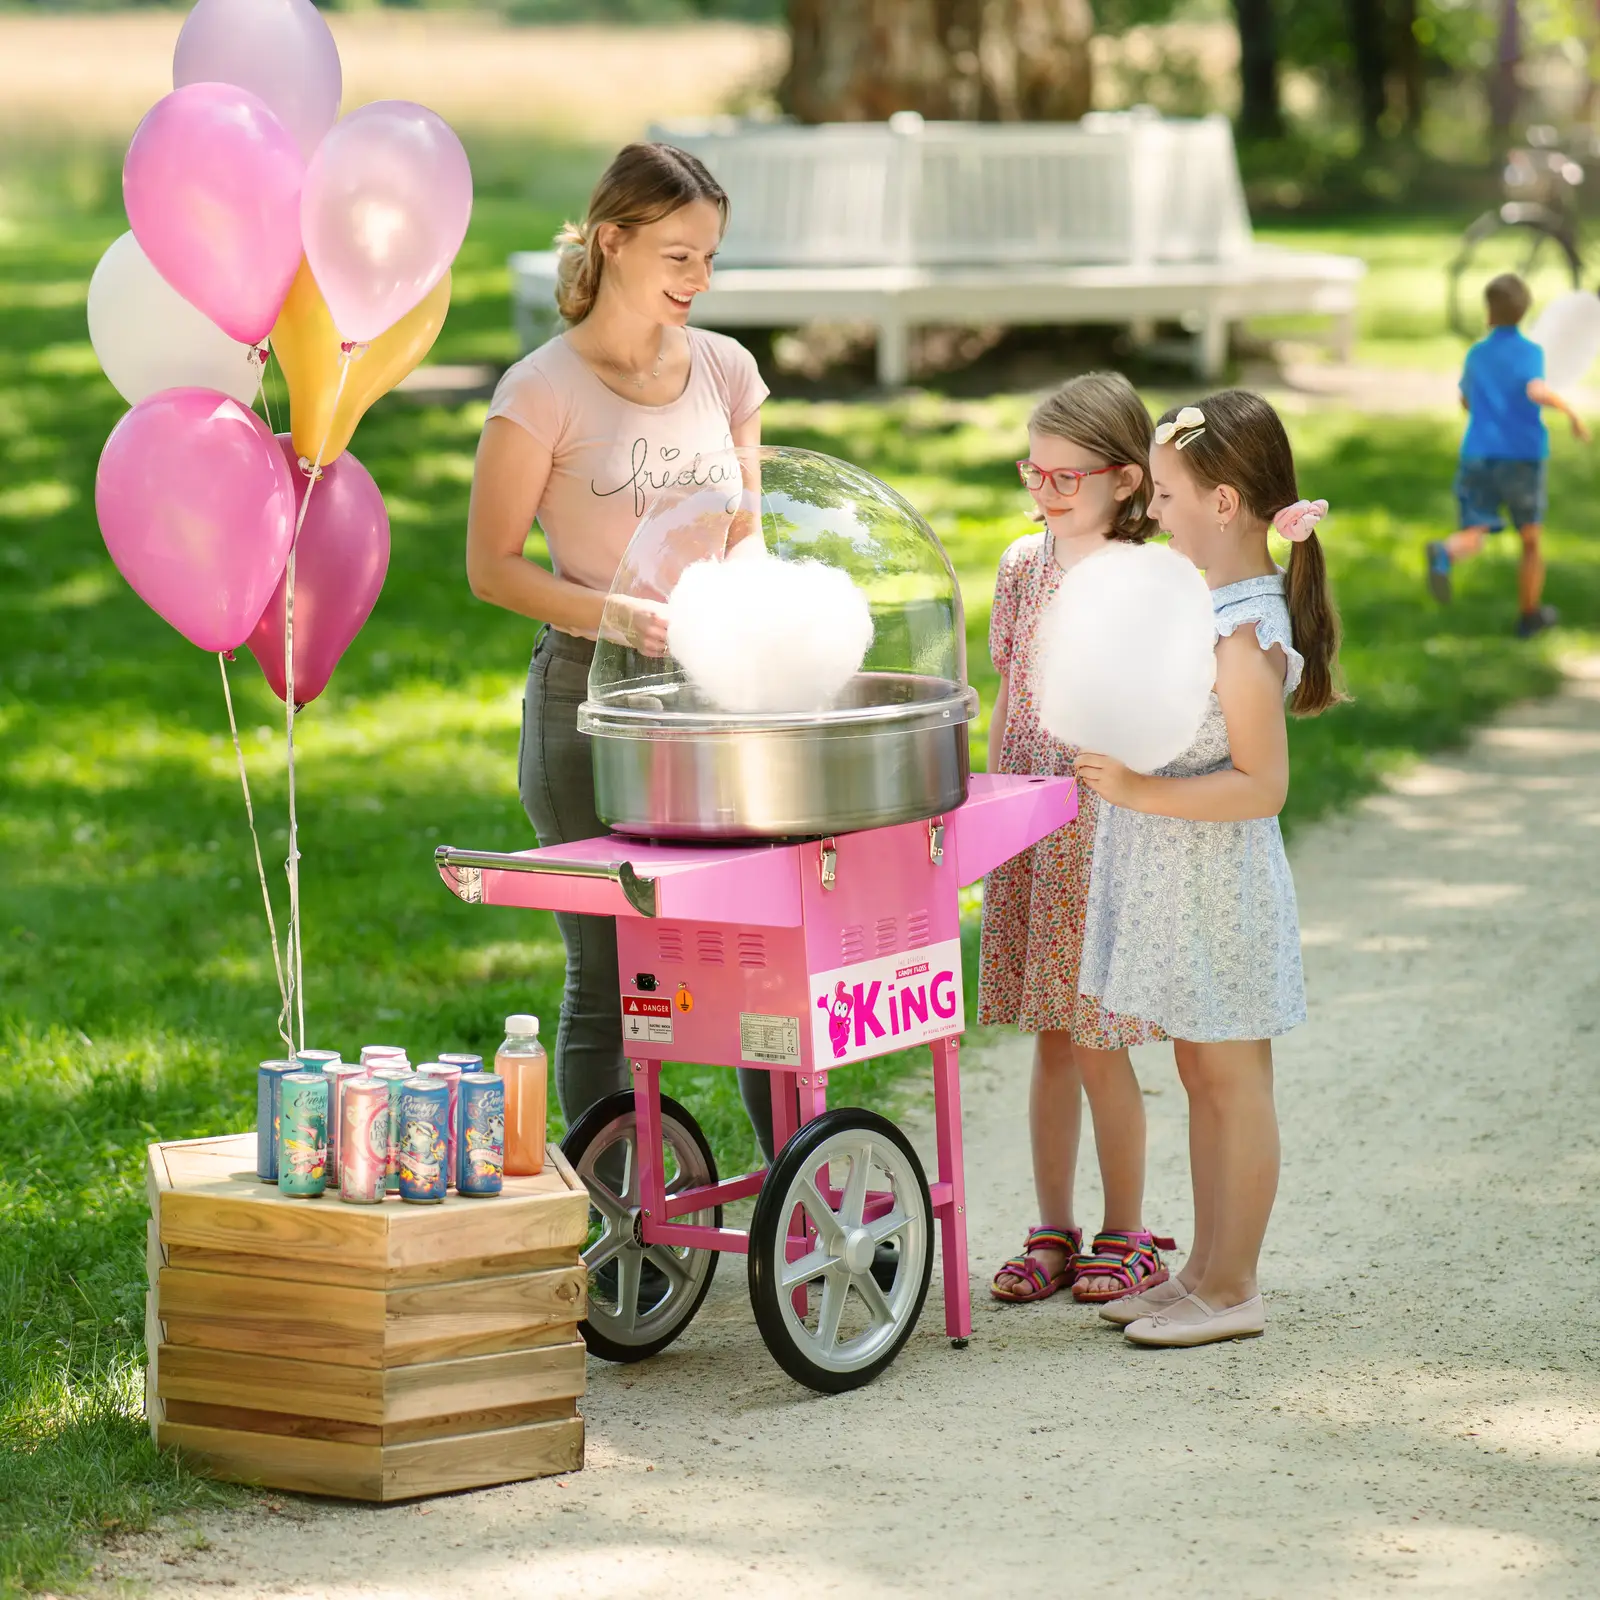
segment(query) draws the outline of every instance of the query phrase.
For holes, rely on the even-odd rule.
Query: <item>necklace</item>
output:
[[[642,390],[648,381],[652,381],[659,377],[665,354],[665,329],[663,328],[658,337],[658,351],[653,369],[647,375],[620,362],[602,350],[602,357],[610,367],[620,375],[632,381],[636,389]]]

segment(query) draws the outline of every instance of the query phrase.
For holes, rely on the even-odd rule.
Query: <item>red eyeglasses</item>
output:
[[[1053,490],[1062,497],[1070,497],[1076,494],[1083,479],[1101,474],[1120,470],[1124,464],[1112,464],[1096,469],[1045,469],[1030,460],[1021,460],[1016,463],[1021,480],[1027,489],[1036,492],[1048,481]]]

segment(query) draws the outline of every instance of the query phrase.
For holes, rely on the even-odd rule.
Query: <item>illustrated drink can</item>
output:
[[[330,1187],[338,1187],[340,1180],[340,1167],[342,1143],[342,1128],[341,1111],[343,1087],[352,1078],[363,1074],[365,1068],[335,1060],[326,1066],[324,1073],[329,1083],[329,1121],[327,1178]]]
[[[336,1051],[310,1050],[296,1051],[296,1059],[301,1065],[303,1071],[326,1071],[330,1065],[339,1063],[341,1059],[340,1053]]]
[[[484,1065],[482,1055],[466,1053],[443,1053],[436,1058],[440,1064],[457,1066],[463,1075],[484,1071]]]
[[[447,1150],[446,1173],[448,1187],[456,1188],[457,1140],[457,1128],[459,1116],[459,1085],[462,1075],[460,1068],[455,1063],[436,1061],[419,1065],[418,1073],[445,1083],[448,1089],[449,1101],[446,1123]]]
[[[384,1198],[388,1159],[389,1099],[393,1084],[366,1074],[345,1079],[340,1086],[340,1191],[343,1201],[362,1204],[380,1204]]]
[[[413,1075],[409,1067],[387,1064],[370,1067],[370,1075],[389,1084],[386,1169],[386,1192],[396,1192],[398,1188],[398,1120],[399,1111],[398,1094],[399,1085],[411,1079]]]
[[[406,1079],[390,1092],[398,1097],[399,1189],[402,1201],[417,1203],[437,1203],[445,1199],[447,1183],[446,1164],[448,1141],[449,1088],[444,1081],[419,1073]]]
[[[262,1181],[276,1183],[278,1179],[278,1131],[281,1103],[281,1082],[283,1077],[300,1070],[297,1062],[282,1060],[260,1062],[258,1070],[257,1127],[257,1175]]]
[[[397,1058],[403,1061],[408,1060],[407,1053],[403,1047],[378,1044],[370,1044],[361,1046],[359,1058],[362,1065],[370,1065],[380,1058]]]
[[[329,1079],[321,1072],[298,1072],[285,1075],[281,1081],[281,1105],[278,1147],[280,1193],[302,1197],[320,1196],[326,1188],[326,1154],[328,1130]]]
[[[475,1073],[462,1077],[459,1088],[458,1170],[457,1185],[460,1195],[478,1197],[499,1194],[503,1189],[505,1093],[503,1078],[491,1073]]]

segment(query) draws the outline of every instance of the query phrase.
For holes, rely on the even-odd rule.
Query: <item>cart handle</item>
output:
[[[482,898],[481,872],[486,869],[608,880],[616,884],[635,911],[646,917],[658,916],[658,879],[641,877],[629,861],[609,863],[543,859],[523,854],[464,850],[443,844],[435,849],[435,863],[456,894],[467,903],[479,903]]]

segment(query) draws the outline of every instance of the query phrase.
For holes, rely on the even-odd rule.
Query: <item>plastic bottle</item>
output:
[[[548,1090],[548,1059],[538,1037],[539,1019],[531,1014],[515,1014],[506,1019],[507,1036],[495,1055],[495,1071],[505,1082],[505,1130],[504,1169],[506,1176],[530,1176],[540,1173],[544,1165]]]

